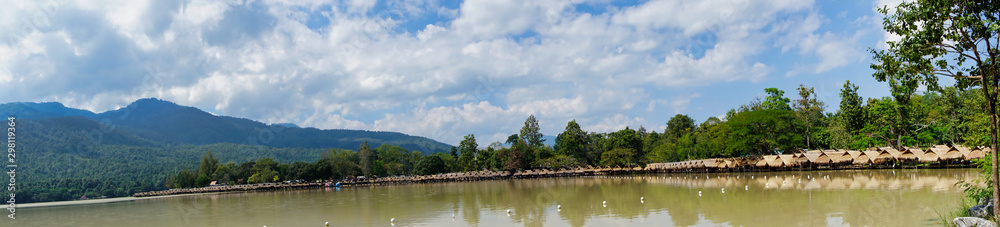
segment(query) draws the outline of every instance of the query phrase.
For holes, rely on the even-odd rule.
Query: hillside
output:
[[[96,114],[89,111],[69,108],[59,103],[9,103],[0,105],[0,115],[17,117],[18,175],[18,203],[77,199],[81,196],[126,196],[139,191],[162,190],[167,175],[182,169],[194,169],[204,153],[211,151],[221,163],[233,162],[240,163],[270,157],[278,162],[315,162],[327,151],[334,149],[356,150],[365,140],[374,146],[385,144],[396,145],[409,150],[427,153],[448,151],[451,146],[429,139],[392,132],[376,132],[356,130],[325,130],[272,125],[246,119],[214,115],[192,107],[187,107],[156,99],[141,99],[121,109]]]

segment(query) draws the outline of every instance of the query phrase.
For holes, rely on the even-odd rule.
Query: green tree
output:
[[[859,88],[848,80],[840,91],[840,95],[841,101],[839,107],[838,114],[845,127],[846,131],[852,134],[855,134],[865,126],[866,116],[865,110],[863,104],[864,100],[857,92]]]
[[[776,88],[766,88],[765,91],[767,94],[763,102],[759,103],[763,109],[776,110],[792,110],[789,106],[790,99],[783,96],[785,92]]]
[[[211,180],[206,174],[199,174],[199,175],[196,179],[195,183],[196,187],[204,187],[208,186]]]
[[[824,102],[818,100],[813,87],[807,88],[800,84],[798,91],[801,98],[794,101],[793,105],[796,116],[804,123],[805,129],[804,135],[807,149],[811,149],[812,145],[811,141],[814,127],[818,125],[823,117],[823,113],[825,106]]]
[[[540,131],[540,128],[538,122],[532,113],[526,120],[523,127],[520,131],[520,141],[524,141],[528,146],[529,148],[533,149],[538,148],[543,146],[544,139],[542,139],[543,135]]]
[[[415,168],[416,174],[423,175],[431,175],[436,174],[443,173],[447,172],[447,166],[440,156],[436,155],[430,155],[422,158],[417,164]]]
[[[218,160],[214,156],[210,150],[205,154],[203,154],[199,168],[197,173],[198,175],[205,174],[206,176],[210,176],[214,173],[218,166]]]
[[[620,147],[618,148],[612,149],[602,154],[601,165],[606,166],[612,167],[617,166],[629,166],[637,163],[635,150],[631,148]]]
[[[684,135],[691,132],[695,127],[694,120],[688,116],[681,114],[677,114],[670,119],[667,123],[665,134],[667,138],[672,141],[676,141]]]
[[[993,153],[991,157],[991,176],[995,217],[1000,215],[1000,173],[996,154],[997,145],[998,112],[996,107],[1000,83],[998,59],[1000,51],[997,47],[1000,37],[1000,28],[997,12],[1000,12],[1000,5],[987,1],[949,0],[920,0],[900,4],[893,13],[886,7],[880,8],[879,12],[885,15],[883,26],[887,32],[900,36],[902,40],[888,42],[888,49],[882,50],[871,49],[875,62],[871,67],[875,70],[874,77],[880,81],[897,80],[907,83],[915,81],[921,82],[931,90],[938,90],[938,76],[954,77],[959,88],[978,86],[980,91],[986,102],[986,113],[989,117],[990,129],[990,143]]]
[[[477,163],[478,159],[477,155],[478,151],[478,145],[475,138],[474,134],[466,135],[460,143],[459,148],[461,153],[459,157],[459,164],[460,168],[464,171],[474,171],[478,170],[478,165]]]
[[[373,166],[375,166],[377,159],[374,152],[369,146],[367,141],[361,144],[358,151],[359,164],[361,168],[362,174],[367,177],[371,177],[374,175]]]
[[[580,125],[575,120],[571,120],[567,125],[563,133],[559,134],[556,139],[556,143],[554,149],[556,154],[572,157],[578,160],[585,160],[584,145],[585,147],[587,133],[581,129]]]
[[[727,148],[727,153],[734,155],[757,155],[772,154],[784,151],[793,151],[802,146],[804,142],[804,138],[799,130],[802,124],[795,116],[793,111],[787,110],[759,110],[757,111],[740,112],[727,121],[729,128]]]

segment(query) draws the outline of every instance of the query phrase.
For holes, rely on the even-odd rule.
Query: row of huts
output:
[[[734,169],[738,168],[749,169],[775,169],[798,168],[848,168],[901,165],[914,165],[924,163],[932,165],[963,165],[974,159],[983,158],[992,150],[988,147],[971,147],[938,145],[925,149],[914,147],[899,149],[888,147],[882,147],[870,148],[863,151],[849,150],[814,150],[791,154],[767,155],[752,157],[728,158],[718,158],[666,163],[655,163],[647,165],[646,171],[689,171]]]

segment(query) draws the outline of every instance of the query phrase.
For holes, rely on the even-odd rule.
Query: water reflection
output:
[[[976,171],[964,169],[938,170],[888,170],[706,174],[678,174],[537,179],[449,183],[355,188],[203,195],[144,200],[130,202],[79,206],[19,209],[18,226],[56,226],[68,223],[85,223],[89,225],[132,226],[319,226],[328,221],[334,226],[389,226],[392,218],[396,219],[395,226],[693,226],[723,225],[736,226],[845,226],[913,226],[933,224],[938,212],[946,212],[956,206],[961,197],[961,191],[952,185],[959,180],[973,178]]]

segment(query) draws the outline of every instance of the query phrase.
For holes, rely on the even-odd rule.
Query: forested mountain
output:
[[[126,196],[136,192],[165,189],[164,179],[170,174],[185,169],[196,168],[201,156],[210,151],[221,161],[239,163],[267,158],[282,162],[315,162],[327,151],[334,149],[357,149],[364,141],[374,145],[389,144],[429,154],[433,152],[448,152],[451,146],[425,138],[390,132],[376,132],[356,130],[325,130],[266,124],[246,119],[214,115],[192,107],[187,107],[156,99],[141,99],[121,109],[96,114],[89,111],[69,108],[59,103],[9,103],[0,105],[0,113],[5,117],[14,116],[16,121],[18,203],[77,199],[84,195],[91,198],[99,196]]]
[[[127,106],[119,109],[97,114],[84,110],[68,108],[59,103],[11,103],[0,105],[0,114],[25,119],[48,119],[69,116],[81,116],[93,120],[89,122],[81,118],[63,119],[64,123],[83,127],[74,128],[87,131],[99,130],[102,135],[111,132],[131,134],[138,138],[168,145],[201,145],[221,143],[256,145],[284,148],[330,148],[355,149],[363,142],[368,142],[374,146],[385,144],[391,144],[410,150],[419,151],[429,154],[435,152],[447,152],[451,146],[430,139],[393,132],[379,132],[358,130],[302,128],[289,126],[289,124],[270,125],[247,119],[224,116],[217,116],[193,107],[182,106],[163,100],[149,98],[138,100]],[[115,143],[120,141],[110,140]]]

